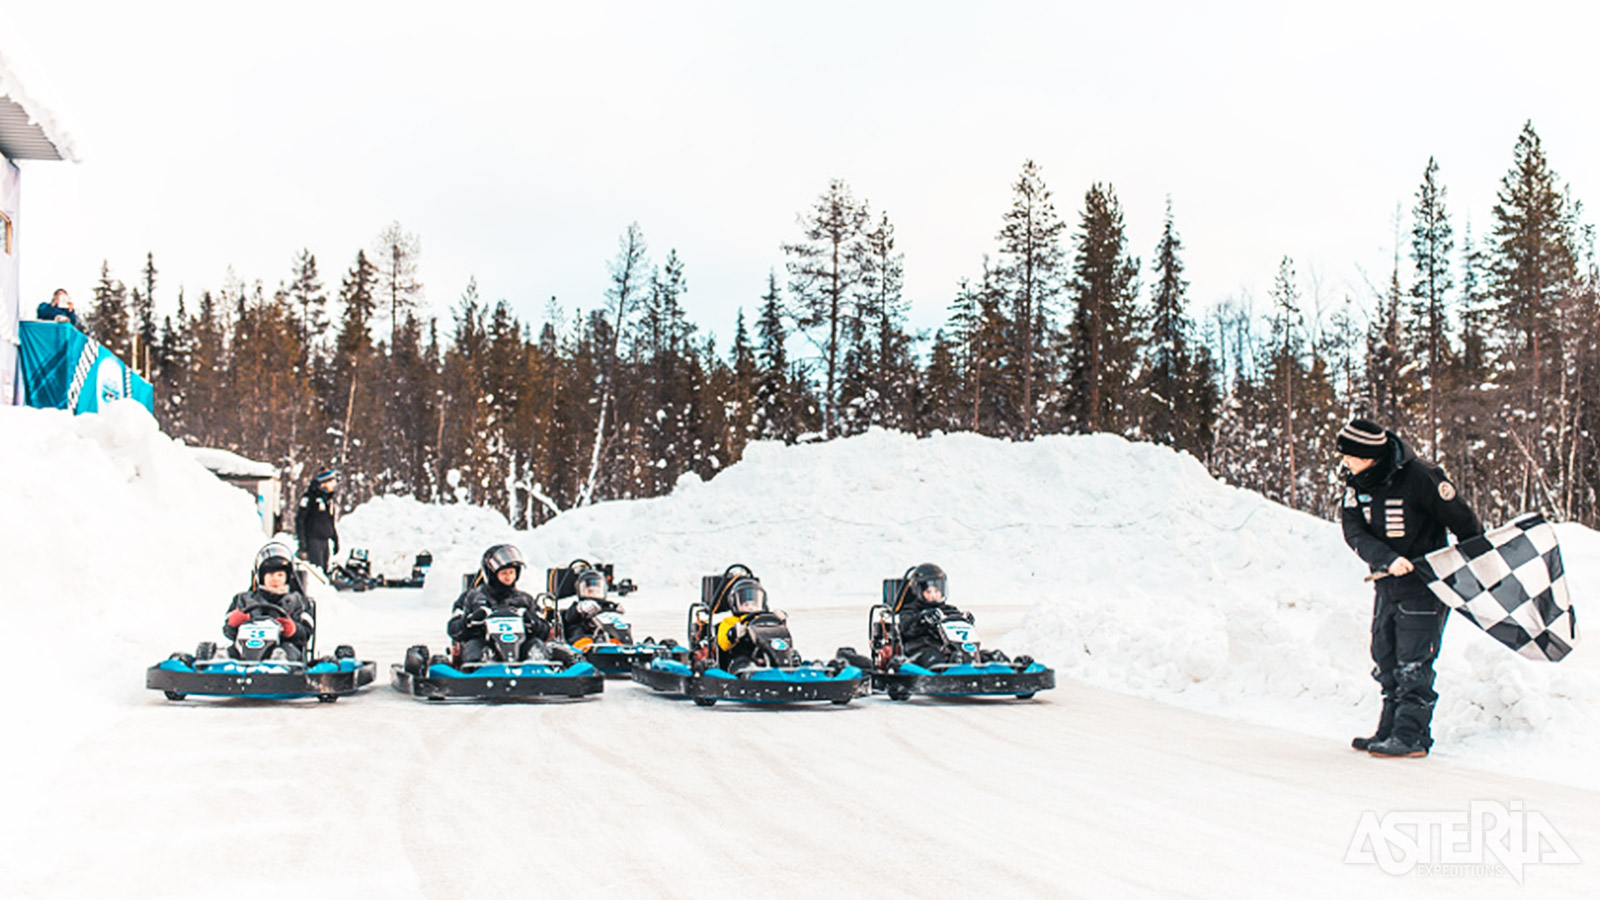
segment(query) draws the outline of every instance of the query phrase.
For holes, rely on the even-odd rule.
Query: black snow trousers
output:
[[[1372,674],[1382,688],[1383,707],[1377,735],[1380,739],[1394,736],[1408,743],[1431,747],[1431,720],[1438,695],[1434,690],[1435,672],[1434,668],[1449,610],[1415,574],[1401,577],[1387,577],[1377,581],[1370,653],[1375,664]]]

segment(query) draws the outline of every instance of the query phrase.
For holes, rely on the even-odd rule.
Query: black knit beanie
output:
[[[1355,419],[1341,429],[1336,442],[1338,451],[1343,455],[1366,459],[1378,459],[1383,457],[1389,449],[1389,438],[1385,429],[1370,420],[1362,419]]]

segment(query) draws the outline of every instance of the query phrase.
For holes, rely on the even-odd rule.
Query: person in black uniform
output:
[[[1352,747],[1382,757],[1423,757],[1432,746],[1430,723],[1436,699],[1434,666],[1448,609],[1415,574],[1412,559],[1447,546],[1446,529],[1462,540],[1483,533],[1481,523],[1440,467],[1420,458],[1395,434],[1366,419],[1355,419],[1339,431],[1336,443],[1348,476],[1340,516],[1346,542],[1377,574],[1371,643],[1373,675],[1382,688],[1383,702],[1378,728],[1372,736],[1354,738]]]
[[[622,605],[608,598],[605,572],[589,567],[576,576],[575,601],[561,613],[563,630],[567,643],[576,644],[584,638],[593,638],[598,630],[594,619],[602,612],[624,612]]]
[[[910,662],[927,668],[944,660],[944,643],[939,633],[940,625],[948,615],[954,615],[973,623],[973,615],[947,602],[947,576],[942,568],[932,563],[924,563],[914,568],[909,577],[907,602],[903,604],[896,617],[905,655]],[[984,650],[985,657],[1003,658],[1000,653]]]
[[[283,616],[274,616],[280,628],[279,644],[272,657],[303,661],[314,630],[310,605],[300,589],[293,568],[293,559],[286,545],[274,542],[268,544],[258,552],[253,573],[251,589],[234,595],[228,610],[223,632],[231,645],[237,636],[239,628],[251,620],[251,610],[269,604],[282,612]]]
[[[510,607],[521,611],[526,635],[529,639],[522,650],[525,656],[551,638],[551,624],[537,613],[534,598],[515,586],[526,563],[518,548],[506,543],[490,547],[481,558],[481,574],[476,585],[462,593],[455,602],[447,626],[447,636],[461,645],[461,660],[466,663],[491,659],[484,622],[494,609]]]
[[[337,489],[337,472],[330,467],[317,472],[301,499],[295,515],[295,530],[301,557],[327,573],[330,558],[338,553],[339,541],[335,521],[335,504],[333,499]]]

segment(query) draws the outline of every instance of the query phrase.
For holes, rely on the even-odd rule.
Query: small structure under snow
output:
[[[22,307],[19,284],[20,200],[21,173],[15,160],[78,160],[77,148],[61,117],[45,99],[48,93],[40,76],[30,74],[14,28],[0,16],[0,404],[15,404],[21,401],[22,381],[19,375],[19,325]]]
[[[221,480],[249,492],[255,499],[263,530],[268,536],[276,533],[281,510],[282,483],[278,468],[272,464],[249,459],[227,450],[218,448],[195,447],[189,449],[195,460]]]

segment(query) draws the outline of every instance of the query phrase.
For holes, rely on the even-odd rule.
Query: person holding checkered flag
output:
[[[1341,429],[1335,442],[1348,473],[1340,517],[1346,542],[1377,576],[1370,651],[1375,665],[1373,674],[1383,690],[1383,704],[1377,731],[1370,737],[1355,737],[1351,746],[1379,757],[1426,757],[1432,745],[1430,725],[1436,699],[1434,666],[1449,609],[1417,574],[1411,560],[1447,546],[1446,530],[1463,540],[1483,534],[1483,526],[1440,467],[1418,457],[1396,434],[1367,419],[1355,419]]]

